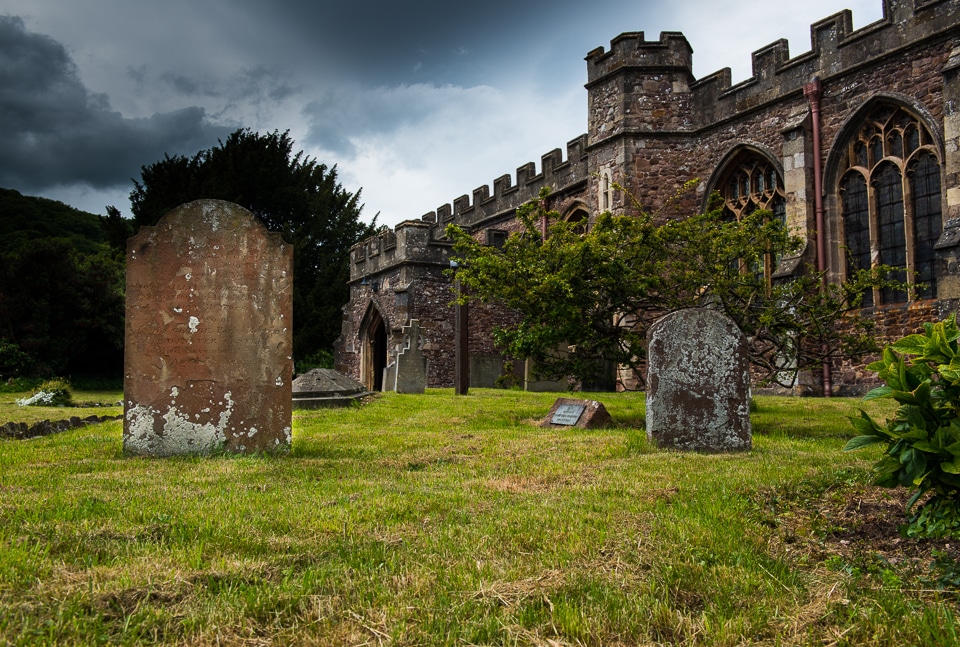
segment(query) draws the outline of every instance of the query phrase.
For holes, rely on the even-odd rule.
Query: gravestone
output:
[[[424,394],[427,378],[427,369],[426,358],[422,352],[420,339],[419,320],[411,319],[408,325],[404,326],[402,330],[402,340],[393,369],[395,373],[394,389],[397,393],[418,394]]]
[[[470,359],[470,386],[478,388],[496,388],[500,379],[504,374],[504,360],[502,355],[498,354],[471,354]]]
[[[750,450],[751,443],[749,360],[746,339],[733,321],[715,310],[694,308],[674,312],[658,320],[648,331],[648,370],[646,400],[646,421],[648,438],[655,441],[659,447],[708,452]]]
[[[563,398],[558,398],[540,425],[545,428],[556,427],[575,427],[586,429],[605,428],[613,425],[613,420],[602,403],[594,400]]]
[[[348,406],[358,403],[371,394],[363,384],[351,377],[338,372],[332,369],[316,368],[310,370],[294,379],[292,385],[292,404],[294,409],[309,409]]]
[[[277,233],[270,233],[251,212],[237,205],[217,200],[200,200],[180,206],[165,215],[155,227],[143,227],[127,244],[123,446],[127,454],[157,456],[202,453],[218,450],[240,453],[286,451],[291,443],[292,327],[292,272],[293,250]]]

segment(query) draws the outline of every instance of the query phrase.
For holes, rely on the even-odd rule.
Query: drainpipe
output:
[[[544,241],[547,239],[548,231],[548,227],[547,212],[549,208],[549,199],[545,199],[541,201],[542,210],[541,223],[540,221],[541,229],[541,236]]]
[[[824,226],[824,210],[822,184],[821,143],[820,123],[821,119],[820,103],[823,93],[823,87],[820,78],[816,76],[809,83],[804,85],[803,91],[810,104],[812,119],[813,142],[814,183],[817,271],[821,274],[824,290],[827,286]],[[831,397],[832,393],[831,363],[825,359],[822,365],[823,381],[823,397]]]

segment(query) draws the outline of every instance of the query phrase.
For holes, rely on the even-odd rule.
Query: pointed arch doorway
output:
[[[360,380],[370,391],[383,391],[383,375],[387,362],[387,328],[385,320],[375,306],[372,303],[365,317],[361,330],[361,345]]]

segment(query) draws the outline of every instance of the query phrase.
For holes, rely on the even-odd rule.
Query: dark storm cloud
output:
[[[167,72],[161,75],[161,79],[164,83],[169,85],[176,93],[188,97],[197,96],[203,93],[202,89],[204,86],[200,81],[183,74]],[[144,81],[142,75],[137,81],[141,83]]]
[[[139,119],[127,119],[111,109],[106,95],[90,93],[80,80],[75,64],[63,46],[50,37],[26,31],[22,20],[14,16],[0,16],[0,186],[37,189],[59,185],[82,184],[103,188],[128,184],[132,176],[138,174],[140,166],[161,159],[164,153],[189,153],[211,145],[231,130],[211,125],[202,108],[192,107]]]
[[[230,5],[250,21],[269,26],[261,42],[249,44],[254,48],[268,46],[275,52],[297,47],[288,60],[302,59],[299,64],[330,71],[342,77],[359,78],[372,85],[391,84],[402,78],[407,83],[455,83],[463,85],[491,83],[510,75],[511,67],[523,67],[527,62],[521,57],[531,54],[536,58],[537,46],[569,41],[577,34],[585,16],[595,11],[588,3],[558,3],[553,0],[488,0],[482,3],[444,0],[416,0],[408,2],[387,2],[372,0],[333,3],[310,0],[278,0],[269,4],[258,0],[236,0]]]

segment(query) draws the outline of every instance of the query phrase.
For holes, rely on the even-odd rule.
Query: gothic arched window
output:
[[[842,213],[843,243],[846,249],[846,265],[849,270],[869,269],[875,262],[896,268],[892,277],[911,285],[910,293],[888,288],[864,295],[863,306],[873,305],[877,299],[884,304],[904,302],[911,298],[933,298],[936,294],[934,245],[942,231],[940,166],[932,136],[920,120],[905,109],[887,104],[879,104],[869,112],[858,130],[847,143],[841,166],[841,177],[838,188]]]
[[[583,234],[587,233],[589,220],[587,211],[582,207],[578,206],[564,217],[564,221],[575,225],[575,229],[578,233]]]
[[[610,170],[604,170],[601,174],[598,189],[598,201],[599,209],[602,213],[613,209],[613,183]]]
[[[724,200],[723,214],[726,220],[739,220],[759,209],[769,210],[773,217],[785,225],[786,221],[786,203],[783,186],[783,181],[774,165],[762,155],[749,149],[745,149],[732,159],[720,177],[717,188]],[[751,267],[746,269],[763,276],[767,285],[772,283],[772,275],[779,260],[768,253],[764,259],[763,267]]]

